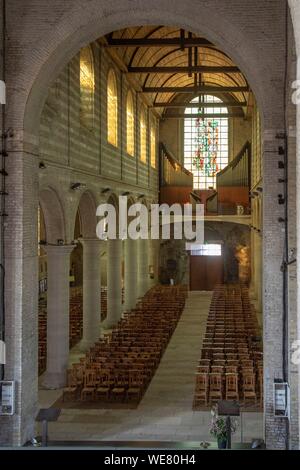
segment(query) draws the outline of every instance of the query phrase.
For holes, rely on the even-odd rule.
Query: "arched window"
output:
[[[140,121],[140,158],[143,163],[147,163],[147,131],[146,114],[144,109],[141,110]]]
[[[216,174],[221,170],[228,165],[228,118],[218,116],[221,114],[228,114],[227,108],[222,106],[222,102],[218,97],[208,95],[194,98],[191,103],[199,104],[199,107],[187,107],[184,114],[210,114],[208,118],[188,117],[184,118],[184,164],[185,168],[192,172],[194,177],[194,189],[205,189],[216,188]],[[210,104],[210,108],[205,106],[205,103]],[[211,106],[211,103],[215,103],[215,106]],[[214,114],[219,115],[214,118]]]
[[[80,117],[84,124],[89,127],[93,127],[94,101],[94,68],[92,51],[89,45],[80,50]]]
[[[129,155],[134,156],[135,130],[134,104],[133,96],[131,91],[128,91],[127,97],[126,108],[126,121],[127,141],[126,146],[127,152]]]
[[[118,142],[118,104],[117,87],[116,76],[114,71],[110,68],[107,79],[107,139],[110,144],[117,146]]]
[[[151,127],[150,140],[150,152],[151,158],[150,156],[151,163],[151,167],[156,168],[156,131],[155,126],[153,123]]]

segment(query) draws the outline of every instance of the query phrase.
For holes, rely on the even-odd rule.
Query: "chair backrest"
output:
[[[254,374],[246,374],[248,375],[243,375],[243,386],[244,390],[245,390],[255,391],[255,379]]]
[[[226,391],[232,391],[237,392],[238,390],[238,377],[237,373],[227,373],[226,376]]]
[[[210,374],[210,389],[213,390],[221,390],[222,382],[222,378],[221,374]]]
[[[96,374],[94,370],[92,369],[87,369],[85,372],[85,386],[89,386],[94,385],[96,377]]]
[[[206,390],[208,385],[208,374],[204,373],[200,373],[202,374],[196,374],[196,386],[198,390]]]

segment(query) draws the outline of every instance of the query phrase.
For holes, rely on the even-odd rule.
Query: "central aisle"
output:
[[[211,292],[194,292],[189,293],[183,313],[154,377],[147,390],[143,399],[137,409],[111,409],[95,410],[63,409],[59,420],[55,423],[49,423],[49,435],[51,440],[101,441],[193,441],[212,440],[209,434],[209,426],[211,418],[210,412],[193,412],[192,407],[195,382],[195,374],[204,335],[211,297]],[[262,436],[262,413],[245,413],[243,419],[244,440]],[[45,407],[47,399],[47,391],[41,391],[41,398]],[[241,441],[241,435],[240,431],[235,435],[235,440]]]

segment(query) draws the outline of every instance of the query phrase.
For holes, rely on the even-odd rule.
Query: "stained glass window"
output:
[[[117,85],[115,73],[112,68],[109,70],[107,81],[107,138],[108,142],[117,147],[118,141],[118,106]]]
[[[207,189],[216,187],[216,174],[221,170],[228,165],[228,117],[213,117],[212,114],[228,114],[227,108],[222,106],[222,102],[219,98],[209,95],[204,96],[194,98],[190,103],[199,103],[199,107],[188,107],[184,110],[186,114],[197,114],[201,113],[211,115],[206,118],[194,118],[188,117],[184,119],[184,162],[185,168],[193,173],[194,179],[194,189]],[[205,103],[215,103],[214,107],[205,107]]]
[[[83,123],[89,127],[93,127],[94,100],[94,70],[93,57],[91,48],[88,46],[81,49],[80,54],[80,116]]]
[[[134,146],[135,128],[134,107],[134,103],[132,93],[130,90],[127,95],[126,111],[127,115],[126,125],[127,137],[126,148],[127,146],[127,153],[132,156],[134,156]]]

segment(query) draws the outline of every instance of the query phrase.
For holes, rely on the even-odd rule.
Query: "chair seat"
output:
[[[110,388],[105,386],[102,386],[97,388],[97,392],[105,392],[109,391]]]
[[[130,387],[127,391],[127,393],[139,393],[141,390],[141,388],[139,387]]]
[[[112,390],[113,393],[123,393],[125,390],[125,388],[123,387],[114,387]]]

